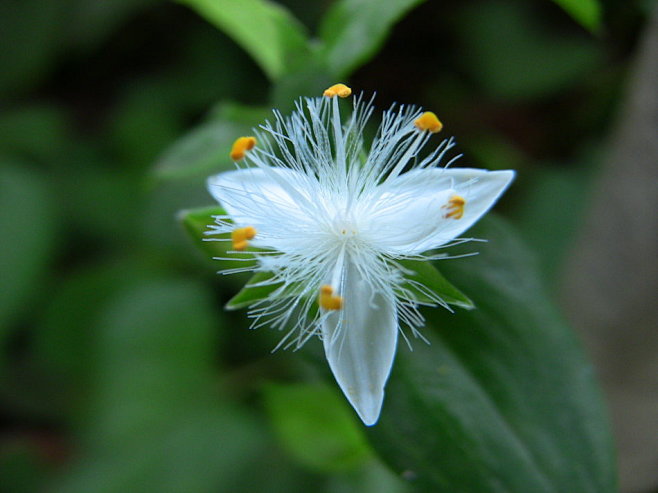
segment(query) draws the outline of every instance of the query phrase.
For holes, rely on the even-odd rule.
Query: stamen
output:
[[[420,117],[416,119],[414,123],[417,128],[422,131],[428,131],[432,133],[436,133],[440,132],[443,127],[443,125],[439,120],[437,116],[432,112],[427,112],[423,113]]]
[[[446,205],[442,206],[442,209],[446,209],[448,211],[444,214],[444,218],[451,218],[457,220],[463,217],[466,200],[461,196],[457,195],[453,195],[448,201]]]
[[[252,240],[256,235],[257,231],[253,226],[246,226],[248,227],[238,228],[232,231],[231,236],[232,243],[233,249],[238,251],[242,251],[246,250],[249,244],[248,240]]]
[[[318,299],[318,303],[320,307],[326,310],[340,310],[343,305],[343,298],[340,296],[334,294],[333,288],[329,285],[323,285],[320,289],[320,293]]]
[[[349,87],[342,83],[338,83],[326,89],[323,93],[324,96],[331,98],[335,96],[339,96],[341,98],[345,98],[351,95],[352,91]]]
[[[246,151],[253,149],[256,144],[256,140],[255,137],[250,136],[248,137],[241,137],[235,140],[233,144],[230,156],[233,161],[238,161],[244,158]]]

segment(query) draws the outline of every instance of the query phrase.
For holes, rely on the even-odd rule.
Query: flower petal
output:
[[[243,226],[253,226],[258,233],[253,241],[255,246],[287,251],[300,242],[290,233],[302,229],[314,222],[308,207],[309,199],[318,182],[302,173],[290,169],[272,168],[249,168],[219,174],[209,178],[207,184],[209,192],[223,207],[236,225]]]
[[[381,193],[373,208],[375,212],[370,227],[377,236],[376,240],[384,248],[396,253],[413,254],[436,248],[457,238],[469,228],[492,207],[514,178],[515,172],[510,170],[493,171],[465,168],[444,169],[440,168],[412,170],[382,185]],[[450,199],[456,196],[462,197],[465,201],[461,217],[449,217],[447,213]]]
[[[375,424],[380,414],[384,396],[384,387],[390,373],[396,349],[398,333],[397,313],[394,300],[375,290],[363,277],[354,263],[347,261],[340,293],[344,300],[343,308],[329,314],[322,327],[322,335],[326,356],[332,371],[341,389],[364,423],[369,426]]]
[[[301,174],[292,170],[276,168],[267,169],[255,168],[248,168],[218,174],[210,177],[207,182],[208,192],[221,204],[236,223],[245,224],[260,224],[264,218],[263,212],[267,213],[268,218],[272,210],[283,209],[287,211],[299,209],[288,190],[284,189],[281,183],[294,183],[304,178]]]

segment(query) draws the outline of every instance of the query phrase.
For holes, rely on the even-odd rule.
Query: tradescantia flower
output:
[[[238,169],[209,177],[208,190],[227,212],[217,217],[208,234],[229,234],[233,252],[251,251],[257,262],[243,269],[271,273],[259,284],[273,288],[269,295],[250,307],[255,327],[267,324],[289,332],[281,344],[298,347],[315,334],[322,339],[328,363],[343,392],[366,426],[377,422],[383,402],[385,385],[392,366],[401,325],[408,327],[415,336],[423,323],[417,293],[405,278],[410,272],[401,265],[401,261],[438,258],[428,251],[460,241],[460,236],[493,205],[514,177],[514,172],[456,168],[438,166],[443,156],[455,144],[446,139],[424,158],[418,157],[422,148],[442,126],[435,114],[400,105],[384,112],[381,126],[370,148],[365,150],[362,133],[373,111],[372,103],[355,97],[351,114],[344,122],[338,98],[349,98],[351,90],[341,83],[326,90],[323,97],[301,99],[289,118],[275,111],[274,120],[261,126],[255,137],[240,137],[230,153]],[[447,306],[440,296],[421,286],[434,304]]]

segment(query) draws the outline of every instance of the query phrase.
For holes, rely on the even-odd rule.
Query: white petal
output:
[[[208,192],[221,204],[236,223],[245,224],[252,224],[261,222],[261,212],[273,209],[298,210],[299,208],[291,196],[289,188],[304,178],[301,174],[292,170],[277,168],[271,168],[266,170],[258,168],[249,168],[240,170],[225,172],[210,177],[207,182]],[[292,184],[284,188],[285,183]]]
[[[208,190],[215,199],[219,201],[233,221],[239,226],[254,226],[258,234],[253,241],[254,246],[284,251],[288,251],[304,242],[292,233],[313,228],[316,222],[309,198],[317,187],[317,181],[300,172],[278,168],[250,168],[248,169],[226,172],[208,178]]]
[[[444,169],[438,168],[412,170],[396,178],[389,183],[382,186],[384,191],[373,208],[375,212],[371,226],[372,230],[378,233],[377,241],[384,247],[397,253],[412,254],[436,248],[457,238],[469,228],[492,207],[514,178],[514,170],[493,171],[465,168]],[[453,195],[459,195],[466,200],[463,216],[459,219],[445,217],[446,210],[442,209]]]
[[[323,324],[322,335],[326,355],[331,369],[341,389],[364,423],[369,426],[375,424],[380,414],[384,396],[384,387],[390,373],[396,349],[398,333],[398,325],[395,304],[382,293],[374,292],[372,287],[365,281],[354,264],[347,261],[340,294],[344,300],[343,308],[331,313]]]

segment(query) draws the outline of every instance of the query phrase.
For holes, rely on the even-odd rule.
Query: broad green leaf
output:
[[[265,0],[242,0],[238,2],[234,0],[178,0],[194,9],[207,20],[230,36],[248,52],[261,67],[271,80],[275,80],[286,73],[301,62],[308,54],[309,49],[306,35],[302,26],[288,11],[278,4]]]
[[[177,141],[163,153],[156,163],[154,170],[155,177],[159,179],[178,179],[199,176],[206,176],[224,170],[232,169],[233,163],[229,157],[230,151],[233,143],[238,137],[251,134],[253,129],[267,117],[270,112],[261,108],[252,108],[226,103],[220,106],[215,117],[197,127]]]
[[[425,261],[403,260],[398,262],[411,273],[405,275],[405,277],[424,286],[436,294],[446,303],[468,309],[474,308],[473,302],[464,294],[454,286],[440,273],[436,267],[429,262]],[[403,286],[412,292],[416,297],[419,302],[430,303],[434,301],[425,292],[416,285],[407,283]]]
[[[265,403],[275,430],[284,449],[299,463],[313,470],[321,472],[332,472],[353,470],[371,458],[371,451],[359,426],[344,400],[335,389],[319,385],[301,384],[276,384],[272,383],[265,386],[264,391]]]
[[[420,4],[424,0],[390,0],[384,3],[379,0],[337,0],[333,5],[325,17],[320,29],[320,37],[322,44],[318,55],[324,60],[329,72],[340,78],[349,76],[352,72],[372,57],[385,40],[393,25],[398,21],[409,11]]]
[[[601,27],[602,10],[600,2],[597,0],[552,0],[562,8],[575,20],[591,32],[596,33],[600,31]]]
[[[399,472],[412,479],[420,491],[486,493],[501,491],[512,493],[611,493],[615,491],[615,465],[607,419],[591,366],[586,360],[576,336],[556,312],[539,282],[533,259],[511,229],[499,219],[488,217],[476,228],[476,236],[490,240],[478,247],[479,256],[444,262],[442,269],[451,279],[457,279],[473,299],[478,309],[453,314],[437,309],[425,311],[429,324],[424,332],[431,344],[415,344],[413,352],[400,350],[387,390],[381,421],[368,431],[371,442],[382,456]]]

